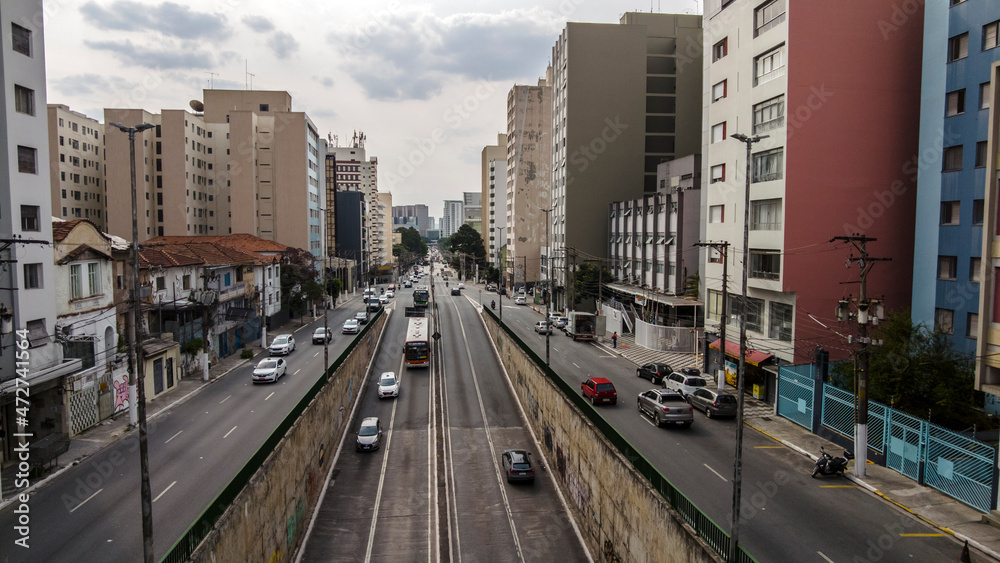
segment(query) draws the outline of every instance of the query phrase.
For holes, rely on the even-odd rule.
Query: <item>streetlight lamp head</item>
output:
[[[139,132],[154,128],[156,126],[155,125],[147,122],[136,126],[135,128],[136,132]]]

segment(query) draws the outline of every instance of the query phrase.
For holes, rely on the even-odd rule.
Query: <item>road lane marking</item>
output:
[[[313,356],[314,358],[318,356],[319,354],[319,352],[316,352]]]
[[[856,486],[854,485],[821,485],[820,488],[856,488]]]
[[[238,426],[234,426],[232,429],[223,436],[224,439],[230,435],[237,427]]]
[[[181,433],[184,431],[182,430],[180,431],[179,431],[164,442],[165,444],[168,443],[176,437]]]
[[[231,395],[229,395],[221,401],[220,402],[219,404],[221,404],[225,402],[227,400],[233,396]]]
[[[293,371],[293,376],[298,374],[301,370],[301,369],[302,368],[298,369],[294,372]]]
[[[271,392],[265,399],[266,402],[270,397],[274,395],[275,392]]]
[[[817,554],[821,556],[827,563],[834,563],[834,561],[821,552],[817,551]]]
[[[578,369],[582,369],[581,367],[574,362],[572,362],[574,366]]]
[[[756,446],[755,449],[783,449],[786,447],[784,446]]]
[[[388,460],[388,454],[390,443],[391,433],[398,403],[394,400],[390,418],[388,430],[385,431],[385,443],[382,450],[383,459],[376,496],[364,562],[369,563],[371,559],[381,498],[383,490]]]
[[[941,537],[945,534],[937,533],[901,533],[899,537]]]
[[[84,500],[74,508],[69,511],[71,513],[73,512],[82,506],[98,494],[102,492],[103,488],[98,490]]]
[[[175,485],[177,481],[175,480],[168,486],[158,495],[151,501],[154,503],[160,498]]]
[[[713,473],[725,482],[728,482],[728,480],[712,468],[706,464],[702,464],[707,468]]]

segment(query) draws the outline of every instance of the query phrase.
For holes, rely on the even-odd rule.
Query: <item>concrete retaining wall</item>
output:
[[[352,407],[362,389],[369,361],[374,355],[388,315],[384,314],[373,322],[329,384],[317,395],[191,557],[196,562],[245,561],[274,562],[288,560],[300,544],[338,446],[345,432]]]
[[[543,373],[533,362],[506,334],[498,339],[499,327],[489,316],[484,315],[486,325],[498,350],[518,399],[549,463],[549,468],[558,483],[572,511],[589,550],[594,560],[612,562],[719,562],[723,560],[701,541],[668,504],[562,392]]]

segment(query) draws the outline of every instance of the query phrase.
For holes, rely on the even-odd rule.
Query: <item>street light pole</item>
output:
[[[538,209],[546,214],[546,273],[548,280],[548,295],[546,301],[546,316],[545,320],[547,328],[546,335],[546,347],[545,351],[546,355],[546,365],[549,365],[550,353],[550,339],[551,332],[550,315],[550,306],[552,294],[551,282],[552,278],[551,271],[551,250],[549,213],[553,212],[553,208],[546,209],[540,208]]]
[[[496,250],[498,269],[497,299],[500,303],[500,307],[499,320],[502,327],[502,313],[503,309],[502,300],[501,288],[503,285],[503,269],[504,271],[502,260],[501,251],[504,245],[502,245]],[[494,227],[495,230],[505,230],[505,227]]]
[[[745,374],[746,364],[746,327],[748,307],[749,235],[752,145],[769,136],[763,135],[747,136],[743,134],[735,134],[731,137],[746,144],[745,195],[743,250],[742,293],[740,331],[740,354],[738,370],[737,388],[738,409],[736,423],[736,448],[734,460],[734,475],[732,521],[731,539],[729,549],[729,563],[737,562],[739,531],[739,520],[742,480],[742,452]],[[723,361],[725,361],[725,341],[720,344],[723,351]]]
[[[135,134],[156,127],[150,123],[143,123],[133,127],[128,127],[115,123],[109,123],[128,135],[130,151],[130,171],[132,212],[131,281],[132,304],[130,321],[128,329],[131,348],[129,356],[130,370],[130,405],[134,405],[135,411],[130,408],[130,418],[133,424],[138,423],[141,478],[140,494],[141,498],[144,562],[150,563],[154,562],[153,541],[152,505],[149,474],[144,369],[138,326],[140,319],[140,293],[138,223],[135,154]]]

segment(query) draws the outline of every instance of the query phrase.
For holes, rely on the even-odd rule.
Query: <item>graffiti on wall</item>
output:
[[[580,481],[575,472],[570,471],[566,477],[567,488],[574,503],[579,510],[585,513],[589,513],[590,496],[590,492],[586,484]]]
[[[298,528],[303,516],[304,510],[304,505],[301,499],[297,502],[295,510],[289,517],[286,523],[287,533],[286,545],[290,553],[293,546],[298,532]]]
[[[113,374],[112,384],[114,392],[114,413],[116,414],[129,408],[129,399],[128,372],[125,371]]]

